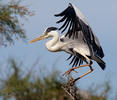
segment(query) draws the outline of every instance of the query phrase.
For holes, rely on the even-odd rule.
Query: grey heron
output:
[[[63,21],[63,25],[60,28],[52,27],[47,28],[44,32],[43,35],[38,38],[32,40],[31,43],[35,42],[39,40],[42,40],[46,38],[52,38],[52,40],[50,40],[45,44],[48,50],[52,52],[64,51],[70,54],[70,56],[68,59],[72,58],[70,64],[72,64],[72,68],[65,72],[64,74],[65,74],[69,75],[73,70],[78,68],[83,67],[89,66],[90,68],[90,70],[86,73],[77,78],[72,80],[73,83],[84,76],[92,72],[93,71],[92,64],[92,60],[96,61],[100,67],[104,70],[106,66],[106,65],[102,58],[104,57],[104,54],[101,46],[98,39],[87,22],[86,21],[84,17],[80,11],[80,10],[70,3],[69,4],[69,5],[65,10],[60,13],[55,15],[57,17],[63,17],[56,23],[62,23]],[[65,33],[61,36],[60,37],[57,31],[57,30],[62,32],[60,33]],[[83,65],[83,63],[84,62],[87,64]]]

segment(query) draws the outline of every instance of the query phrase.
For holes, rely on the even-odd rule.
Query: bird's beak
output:
[[[41,36],[30,41],[30,43],[31,43],[41,40],[45,39],[47,37],[45,35],[41,35]]]

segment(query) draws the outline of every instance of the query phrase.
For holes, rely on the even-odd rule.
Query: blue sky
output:
[[[50,26],[59,26],[54,23],[58,20],[53,15],[60,12],[65,9],[68,5],[69,1],[70,2],[76,5],[81,11],[97,36],[98,36],[99,39],[103,48],[105,55],[104,59],[106,63],[107,67],[105,71],[102,71],[99,66],[95,63],[93,64],[94,70],[95,71],[79,81],[79,85],[83,88],[87,88],[89,86],[93,83],[99,83],[109,79],[110,80],[114,90],[117,90],[116,84],[117,82],[117,77],[116,79],[117,73],[116,60],[117,52],[116,54],[117,48],[117,39],[116,41],[117,35],[117,24],[116,26],[117,20],[117,8],[116,3],[117,5],[117,0],[30,0],[26,1],[26,0],[22,3],[27,6],[36,13],[35,14],[35,15],[27,20],[28,21],[21,20],[22,23],[26,23],[24,25],[27,35],[27,43],[21,42],[23,41],[18,41],[12,46],[4,48],[5,47],[1,47],[1,55],[0,62],[5,62],[5,59],[7,59],[10,57],[14,57],[18,60],[24,61],[25,63],[24,65],[29,67],[23,68],[29,70],[30,70],[31,66],[35,61],[38,58],[42,58],[39,60],[39,64],[42,65],[47,66],[47,71],[51,71],[52,67],[51,67],[57,59],[59,59],[56,64],[56,68],[60,70],[61,74],[69,68],[69,62],[66,61],[66,59],[69,55],[63,52],[61,53],[52,53],[46,50],[44,44],[46,40],[34,43],[35,44],[29,44],[28,41],[40,35],[45,29],[46,28]],[[81,72],[87,71],[88,68],[79,69],[79,71],[81,70]],[[39,69],[38,67],[37,65],[37,69]]]

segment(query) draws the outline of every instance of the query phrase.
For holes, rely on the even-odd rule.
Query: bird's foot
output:
[[[69,85],[67,86],[73,86],[74,85],[76,81],[80,79],[80,77],[79,77],[75,79],[72,79],[74,78],[69,79],[67,84]]]
[[[73,79],[71,74],[70,74],[73,70],[75,73],[79,73],[73,69],[75,68],[71,68],[62,75],[64,76],[68,76],[68,84],[67,82],[68,86],[73,86],[75,83],[76,79]]]
[[[69,85],[67,86],[73,86],[75,83],[75,79],[71,78],[72,79],[69,79],[67,84]]]

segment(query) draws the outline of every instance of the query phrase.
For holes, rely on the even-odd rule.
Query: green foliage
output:
[[[67,94],[61,87],[64,81],[58,74],[56,71],[53,71],[53,73],[46,76],[42,78],[43,77],[40,77],[34,78],[34,75],[32,78],[32,76],[31,72],[30,72],[24,76],[22,73],[21,66],[21,64],[19,65],[12,59],[8,61],[10,62],[9,64],[12,69],[13,69],[13,73],[5,80],[5,78],[2,82],[1,80],[2,84],[0,87],[0,97],[3,97],[3,100],[9,100],[11,97],[16,99],[17,100],[71,100],[71,99]],[[107,95],[110,90],[110,86],[109,83],[105,83],[105,85],[101,86],[100,85],[96,87],[90,88],[91,91],[86,92],[82,92],[84,93],[83,96],[87,95],[86,94],[86,93],[90,94],[88,98],[89,99],[79,99],[82,100],[107,100]],[[81,98],[82,97],[80,93],[78,94]],[[100,95],[99,96],[98,91],[100,91]],[[101,89],[102,87],[104,88],[103,90]]]
[[[14,60],[10,60],[11,63],[10,64],[14,71],[8,79],[3,81],[3,84],[1,88],[1,96],[5,97],[4,98],[4,99],[12,97],[16,98],[16,100],[49,100],[53,98],[54,99],[55,97],[55,100],[66,100],[63,98],[67,98],[67,100],[69,100],[68,97],[65,96],[65,92],[62,90],[61,86],[61,82],[59,80],[58,76],[54,72],[54,76],[53,74],[43,78],[44,79],[39,78],[36,80],[31,81],[31,73],[29,73],[24,77],[20,76],[21,71]]]
[[[0,45],[6,45],[8,43],[13,43],[15,39],[19,39],[20,38],[25,39],[26,37],[26,35],[23,28],[22,27],[20,23],[19,18],[25,18],[26,16],[30,16],[34,15],[24,6],[21,6],[20,4],[21,0],[11,0],[11,2],[7,4],[0,4]],[[0,2],[2,2],[1,0]]]

